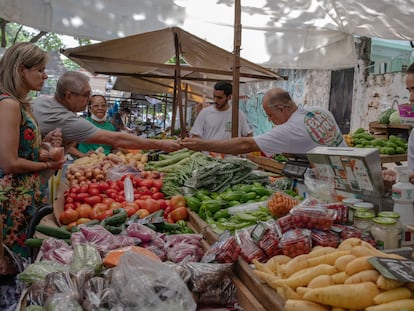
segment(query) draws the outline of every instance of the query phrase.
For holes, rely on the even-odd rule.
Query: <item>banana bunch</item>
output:
[[[353,138],[351,134],[344,134],[343,136],[346,142],[349,147],[353,147],[354,146],[354,142]]]

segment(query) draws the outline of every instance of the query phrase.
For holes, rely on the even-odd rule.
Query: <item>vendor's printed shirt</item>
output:
[[[305,115],[304,120],[305,126],[312,140],[317,143],[321,145],[332,146],[338,146],[343,141],[343,137],[338,128],[334,119],[325,111],[316,110],[314,111],[310,111]]]

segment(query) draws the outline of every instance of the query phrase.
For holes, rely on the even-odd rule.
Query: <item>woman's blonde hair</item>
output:
[[[48,58],[48,53],[37,46],[29,42],[19,42],[7,49],[0,61],[0,89],[1,91],[10,95],[23,104],[28,104],[29,100],[26,92],[23,88],[23,81],[21,76],[19,73],[19,67],[22,65],[29,69],[41,65],[46,65]]]

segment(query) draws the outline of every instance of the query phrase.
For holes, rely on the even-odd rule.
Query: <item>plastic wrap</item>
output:
[[[232,263],[237,261],[239,255],[241,250],[239,245],[237,243],[235,237],[231,235],[227,230],[221,234],[216,242],[212,244],[202,257],[201,262],[206,263]]]
[[[306,205],[297,206],[290,211],[290,213],[293,219],[293,222],[296,228],[318,229],[321,230],[329,230],[334,222],[333,215],[328,210],[323,207],[310,207]]]
[[[113,269],[111,279],[110,292],[108,304],[110,310],[121,310],[126,311],[130,310],[151,311],[189,311],[196,310],[197,307],[191,293],[181,278],[172,268],[165,264],[160,262],[156,262],[144,256],[132,252],[128,252],[121,257],[119,265]]]
[[[251,263],[253,259],[257,259],[258,261],[262,262],[266,260],[266,255],[254,241],[251,236],[251,230],[254,229],[251,227],[237,230],[235,234],[237,242],[241,250],[240,254],[247,263]]]
[[[59,239],[51,238],[46,238],[42,243],[40,250],[43,260],[53,260],[65,264],[70,264],[72,260],[73,252],[72,247],[68,245],[65,241]]]
[[[338,235],[331,231],[325,231],[313,229],[312,232],[311,236],[312,242],[312,246],[316,246],[331,247],[337,248],[338,245],[340,240]]]
[[[283,254],[292,258],[302,254],[306,254],[310,252],[312,243],[311,240],[311,231],[307,229],[292,229],[283,234],[279,244]]]

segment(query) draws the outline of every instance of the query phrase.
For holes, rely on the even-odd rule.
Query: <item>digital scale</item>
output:
[[[284,154],[288,159],[288,160],[285,164],[282,170],[283,175],[290,178],[299,180],[303,180],[305,172],[310,166],[309,161],[306,154]]]

